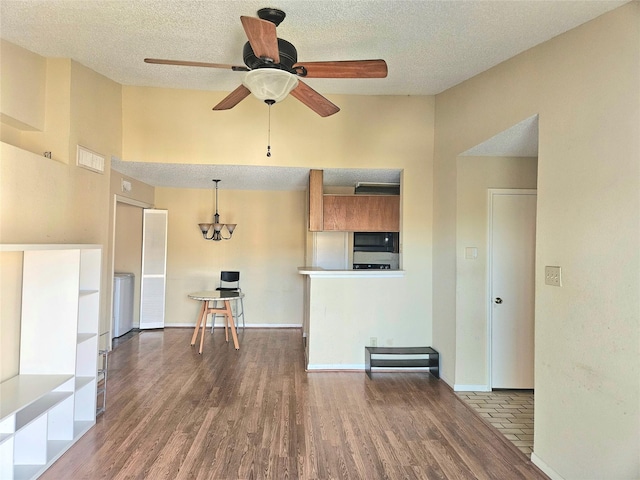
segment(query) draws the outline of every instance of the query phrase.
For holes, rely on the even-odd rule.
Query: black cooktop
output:
[[[374,269],[379,270],[386,269],[390,269],[390,264],[374,263],[354,263],[353,265],[353,269]]]

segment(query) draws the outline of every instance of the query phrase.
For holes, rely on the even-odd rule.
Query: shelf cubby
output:
[[[0,476],[3,480],[36,479],[75,442],[95,424],[99,317],[100,311],[100,270],[102,251],[99,245],[0,245],[0,252],[22,252],[22,299],[20,325],[19,374],[0,383]]]

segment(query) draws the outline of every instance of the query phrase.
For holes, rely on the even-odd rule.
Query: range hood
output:
[[[355,194],[378,195],[400,195],[400,183],[381,183],[361,182],[357,182],[355,188]]]

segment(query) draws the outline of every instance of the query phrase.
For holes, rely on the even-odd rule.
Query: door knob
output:
[[[496,297],[494,301],[496,304],[500,304],[504,301],[499,297]]]

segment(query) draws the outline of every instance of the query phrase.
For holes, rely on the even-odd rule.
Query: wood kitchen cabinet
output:
[[[309,177],[309,231],[315,232],[316,231],[323,231],[323,170],[311,170]]]
[[[400,197],[383,195],[323,195],[323,230],[328,231],[355,231],[378,232],[399,232],[399,219]]]
[[[323,172],[319,170],[311,170],[309,180],[309,231],[357,231],[380,232],[400,232],[400,195],[323,195]]]

